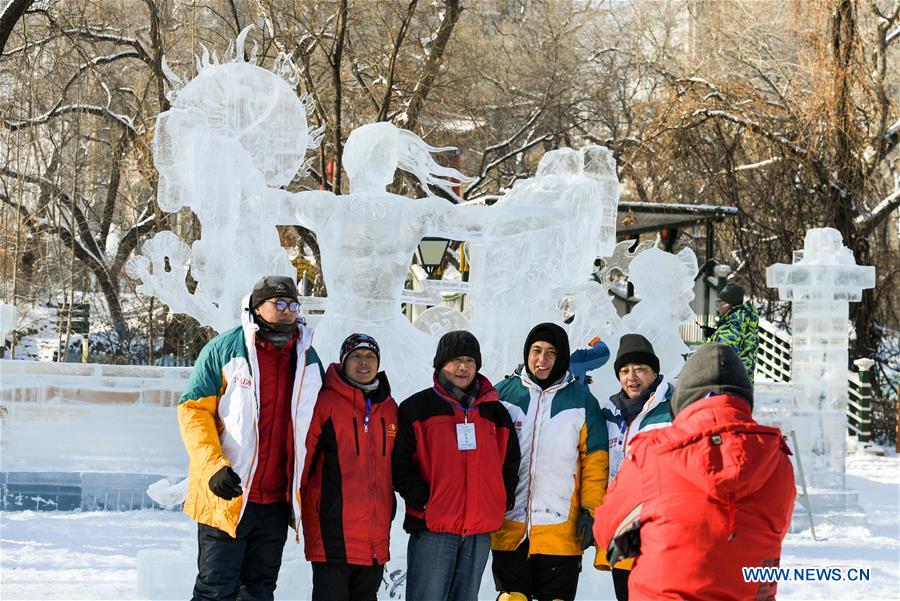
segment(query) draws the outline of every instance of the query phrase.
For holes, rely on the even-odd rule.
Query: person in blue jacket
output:
[[[573,352],[570,357],[570,370],[577,381],[583,385],[587,386],[590,382],[590,378],[587,374],[587,372],[594,370],[606,364],[610,356],[610,352],[608,346],[599,337],[595,337],[589,343],[589,348],[585,349],[579,349]]]

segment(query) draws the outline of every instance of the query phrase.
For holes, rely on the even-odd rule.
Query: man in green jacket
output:
[[[707,341],[725,344],[732,347],[738,354],[752,384],[754,377],[755,366],[759,341],[758,334],[759,315],[749,301],[744,302],[745,292],[743,287],[735,283],[727,284],[721,291],[717,303],[717,310],[720,316],[714,331]]]

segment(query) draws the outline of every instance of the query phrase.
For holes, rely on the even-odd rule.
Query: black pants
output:
[[[237,529],[237,538],[233,538],[227,533],[204,524],[198,524],[198,573],[193,593],[193,601],[221,600],[272,601],[288,531],[291,511],[290,505],[285,502],[270,504],[248,503]]]
[[[612,568],[612,577],[617,601],[628,601],[628,581],[630,574],[630,570],[626,570],[617,568]]]
[[[501,592],[517,592],[537,601],[551,601],[555,599],[566,601],[574,601],[581,568],[582,556],[528,555],[529,542],[527,538],[515,551],[492,551],[492,568],[496,589]]]
[[[312,562],[313,582],[312,601],[376,601],[378,590],[382,582],[382,577],[385,565],[374,563],[370,566],[356,565],[344,563],[336,563]]]

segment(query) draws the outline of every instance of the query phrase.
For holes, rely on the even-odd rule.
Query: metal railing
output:
[[[774,324],[764,319],[760,319],[758,331],[759,339],[756,368],[756,376],[762,379],[780,382],[791,382],[791,335],[781,330]]]
[[[856,435],[860,443],[872,442],[873,438],[872,417],[872,399],[871,370],[874,365],[874,361],[870,359],[858,359],[853,362],[859,372],[850,372],[849,377],[848,402],[847,412],[848,420],[848,432],[852,435]]]
[[[872,399],[871,370],[874,365],[874,360],[864,358],[853,361],[858,371],[848,370],[848,400],[847,413],[849,434],[856,436],[860,443],[873,442],[872,415]],[[756,368],[756,375],[758,379],[782,382],[791,382],[791,335],[778,329],[775,324],[761,319],[759,325],[759,345]]]

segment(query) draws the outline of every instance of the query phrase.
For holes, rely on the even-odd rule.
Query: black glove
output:
[[[613,539],[607,552],[608,560],[611,566],[620,559],[637,557],[640,553],[640,548],[641,544],[640,535],[639,522],[634,528],[626,531]]]
[[[716,329],[715,327],[711,326],[700,325],[704,338],[709,338],[715,333]]]
[[[229,466],[225,466],[215,473],[209,480],[209,489],[217,496],[226,500],[231,500],[242,495],[241,480],[239,476]]]
[[[584,551],[594,544],[593,528],[594,520],[587,509],[582,508],[581,513],[576,524],[576,528],[575,532],[577,536],[581,538],[581,550]]]

